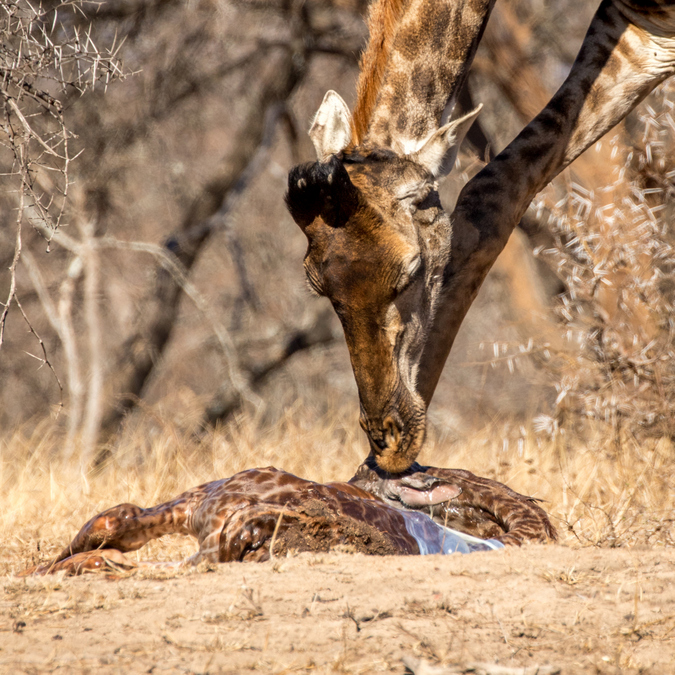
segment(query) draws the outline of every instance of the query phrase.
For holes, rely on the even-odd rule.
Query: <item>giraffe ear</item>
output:
[[[443,483],[430,490],[421,491],[410,487],[402,486],[398,494],[399,499],[407,506],[412,507],[426,506],[439,504],[450,501],[460,495],[462,490],[459,486]]]
[[[324,162],[332,155],[340,153],[351,141],[351,114],[347,105],[341,97],[335,91],[329,90],[326,94],[320,107],[315,116],[309,132],[310,137],[315,147],[319,161]]]
[[[461,142],[473,122],[482,108],[482,103],[475,110],[460,118],[452,121],[437,130],[415,155],[416,161],[423,166],[436,178],[446,176],[453,168]]]

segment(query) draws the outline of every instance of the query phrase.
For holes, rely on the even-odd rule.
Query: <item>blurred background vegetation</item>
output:
[[[358,398],[341,329],[327,301],[310,295],[301,270],[306,241],[285,210],[283,199],[289,167],[314,158],[306,129],[326,90],[332,88],[353,104],[359,52],[366,40],[366,1],[349,0],[109,0],[102,3],[7,0],[1,6],[0,90],[2,94],[0,225],[0,430],[6,449],[21,439],[51,436],[49,457],[74,458],[84,466],[114,458],[132,440],[141,455],[167,429],[184,443],[214,446],[214,431],[233,453],[241,436],[281,438],[283,428],[322,430],[324,453],[355,445],[346,474],[368,450],[357,429]],[[674,379],[673,364],[673,239],[675,122],[673,86],[666,83],[610,135],[585,153],[536,200],[488,278],[461,331],[430,410],[430,437],[436,463],[457,466],[458,448],[477,436],[500,450],[547,447],[566,453],[581,444],[616,453],[629,442],[672,456]],[[579,48],[596,4],[575,0],[504,0],[496,5],[461,103],[483,102],[485,106],[441,195],[448,210],[462,184],[521,130],[561,84]],[[500,476],[498,468],[484,466],[483,474]]]

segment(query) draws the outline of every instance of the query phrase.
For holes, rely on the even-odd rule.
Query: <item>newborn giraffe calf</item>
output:
[[[23,573],[46,574],[63,570],[70,575],[108,567],[126,569],[141,566],[196,564],[200,562],[263,561],[291,550],[325,552],[337,546],[347,546],[350,550],[377,555],[414,555],[423,553],[483,550],[530,541],[544,542],[556,539],[556,533],[545,512],[532,499],[519,494],[500,483],[476,476],[468,471],[414,466],[401,475],[386,474],[369,458],[348,483],[319,484],[273,468],[253,469],[188,490],[171,501],[146,509],[125,503],[100,513],[85,524],[70,544],[53,560]],[[137,563],[124,555],[165,534],[189,534],[199,541],[199,551],[183,563]]]

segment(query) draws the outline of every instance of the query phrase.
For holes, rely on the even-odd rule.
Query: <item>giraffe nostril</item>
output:
[[[372,448],[378,456],[382,453],[386,455],[386,451],[397,453],[400,445],[402,436],[402,426],[400,421],[393,415],[389,415],[382,420],[369,423],[366,415],[362,412],[359,418],[359,424],[368,437]]]
[[[381,450],[385,450],[387,448],[388,444],[387,440],[384,438],[380,438],[378,439],[372,439],[373,443]]]
[[[367,428],[363,425],[373,445],[383,451],[389,449],[395,451],[400,443],[401,435],[400,428],[396,422],[392,417],[387,417],[382,423],[381,427],[374,434],[369,432]]]
[[[383,423],[384,437],[387,441],[387,445],[397,446],[399,443],[401,434],[400,427],[392,417],[387,417]]]

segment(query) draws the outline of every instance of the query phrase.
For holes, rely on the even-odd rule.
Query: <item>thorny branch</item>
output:
[[[531,339],[527,345],[495,345],[495,358],[490,363],[505,361],[511,371],[522,357],[536,358],[558,393],[551,414],[540,414],[534,421],[535,431],[553,436],[568,431],[584,432],[594,424],[610,425],[617,445],[628,430],[637,437],[672,437],[675,347],[675,297],[670,279],[675,269],[675,243],[670,226],[673,208],[671,198],[675,179],[668,153],[675,141],[675,107],[672,84],[665,84],[652,94],[633,125],[632,149],[624,154],[619,149],[618,136],[608,142],[607,155],[613,160],[605,171],[609,174],[606,187],[593,191],[573,182],[564,198],[556,201],[552,189],[542,194],[537,204],[541,212],[546,211],[553,242],[534,250],[564,282],[565,289],[554,306],[559,334],[554,341],[547,335]]]
[[[61,2],[50,8],[33,5],[26,0],[17,0],[2,4],[0,20],[0,92],[4,105],[1,143],[9,150],[14,163],[6,177],[10,179],[11,189],[23,193],[27,205],[38,211],[50,234],[46,237],[48,244],[62,222],[69,188],[69,165],[76,156],[71,155],[69,140],[72,136],[64,117],[64,103],[72,92],[80,95],[100,82],[106,86],[113,80],[124,76],[117,54],[122,44],[115,40],[109,49],[101,51],[94,42],[90,25],[83,32],[72,22],[73,10],[82,4],[81,0]]]
[[[52,364],[49,359],[44,343],[40,335],[38,334],[24,310],[19,298],[15,295],[14,300],[24,319],[28,326],[29,330],[39,343],[42,353],[42,357],[39,357],[32,354],[28,354],[47,366],[51,371],[57,383],[60,393],[60,400],[59,407],[62,408],[64,404],[63,399],[63,387],[57,374]]]
[[[22,243],[22,236],[21,223],[23,208],[23,193],[20,194],[20,203],[17,218],[17,225],[14,254],[11,265],[9,269],[10,273],[10,287],[7,298],[3,306],[3,310],[0,316],[0,348],[2,347],[7,316],[12,302],[15,297],[16,289],[16,268],[21,255]]]
[[[1,4],[0,13],[0,93],[4,106],[0,138],[0,145],[9,150],[12,161],[11,169],[3,175],[8,184],[6,191],[18,194],[15,253],[10,268],[10,289],[0,317],[0,349],[3,343],[4,331],[10,306],[14,301],[41,346],[44,362],[52,371],[62,393],[62,386],[48,358],[44,344],[32,325],[16,295],[16,272],[22,249],[22,223],[27,211],[31,211],[31,219],[42,224],[48,246],[63,220],[69,186],[69,165],[76,156],[70,156],[69,139],[72,135],[67,127],[63,112],[65,99],[72,88],[80,94],[100,81],[108,82],[122,76],[122,68],[116,57],[120,44],[103,54],[93,42],[90,27],[82,36],[75,27],[70,28],[67,10],[76,9],[81,0],[62,2],[50,8],[35,6],[26,0],[15,0]],[[53,87],[55,83],[59,94],[53,95],[42,87]]]
[[[121,43],[104,53],[99,50],[92,39],[90,26],[81,34],[70,22],[73,9],[77,9],[82,0],[61,2],[50,8],[32,4],[27,0],[13,0],[2,4],[0,11],[0,95],[4,105],[0,137],[0,146],[8,150],[12,160],[10,170],[2,175],[8,185],[4,191],[18,195],[15,249],[9,272],[9,291],[0,316],[0,348],[2,348],[9,309],[14,302],[41,348],[42,356],[37,358],[51,370],[60,391],[60,408],[64,405],[62,384],[48,356],[45,345],[19,300],[16,290],[16,273],[22,250],[22,225],[27,212],[31,222],[41,224],[48,249],[63,220],[70,183],[69,174],[70,163],[78,156],[71,153],[68,140],[74,135],[68,130],[64,114],[64,102],[73,89],[80,95],[101,81],[106,84],[124,75],[117,56]]]
[[[17,217],[15,247],[12,263],[9,269],[10,273],[10,287],[6,301],[3,304],[3,310],[0,316],[0,348],[2,347],[7,316],[12,302],[14,302],[21,313],[30,331],[37,340],[41,348],[43,356],[42,358],[29,354],[47,366],[51,371],[59,388],[60,394],[60,402],[59,406],[63,408],[63,387],[53,366],[49,359],[44,342],[33,326],[24,309],[16,293],[16,270],[22,251],[22,233],[21,222],[23,215],[23,207],[24,205],[23,194],[21,194]]]

